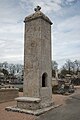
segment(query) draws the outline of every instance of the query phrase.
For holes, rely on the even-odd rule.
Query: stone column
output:
[[[24,96],[29,97],[41,98],[44,104],[45,100],[47,102],[51,101],[52,96],[51,79],[51,27],[52,23],[49,18],[40,11],[41,7],[37,6],[37,8],[35,8],[35,13],[31,15],[26,17],[24,21],[25,23],[25,32],[24,53],[24,88]],[[42,82],[42,76],[44,76],[44,80],[47,76],[46,82],[45,79],[43,83]],[[45,86],[44,88],[42,84],[47,84]],[[44,83],[45,82],[47,83]]]
[[[17,102],[17,107],[15,108],[7,108],[15,111],[16,111],[33,114],[40,114],[51,109],[55,107],[53,104],[52,99],[52,87],[51,82],[52,82],[51,58],[51,27],[52,23],[48,17],[40,11],[41,7],[39,6],[38,5],[36,9],[35,7],[35,13],[26,17],[24,21],[25,23],[25,27],[24,44],[24,83],[23,90],[24,96],[22,97],[16,98]]]

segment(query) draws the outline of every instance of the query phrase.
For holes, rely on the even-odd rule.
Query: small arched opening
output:
[[[42,87],[47,87],[47,81],[48,77],[47,73],[43,73],[42,78]]]

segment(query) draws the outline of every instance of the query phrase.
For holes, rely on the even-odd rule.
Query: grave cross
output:
[[[38,6],[34,9],[36,12],[40,11],[41,7],[39,6]]]

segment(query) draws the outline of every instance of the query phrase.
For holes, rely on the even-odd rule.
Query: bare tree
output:
[[[80,61],[76,60],[74,61],[76,72],[77,75],[80,70]]]
[[[56,72],[58,69],[58,63],[56,61],[52,61],[52,76],[55,77],[56,76]]]
[[[72,74],[73,73],[74,65],[73,63],[69,58],[64,65],[64,67],[68,72],[68,74]]]

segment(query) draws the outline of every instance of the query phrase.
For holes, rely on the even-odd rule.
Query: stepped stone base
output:
[[[58,107],[60,105],[53,105],[51,104],[50,106],[44,107],[41,108],[41,99],[39,98],[23,97],[19,97],[15,99],[17,100],[17,106],[11,107],[6,107],[5,110],[10,111],[18,112],[23,113],[35,115],[39,115],[54,108]]]
[[[40,109],[34,110],[21,109],[17,107],[6,107],[5,110],[10,111],[24,113],[34,115],[39,116],[37,115],[43,114],[43,113],[55,108],[59,107],[61,105],[54,105],[52,106]]]

